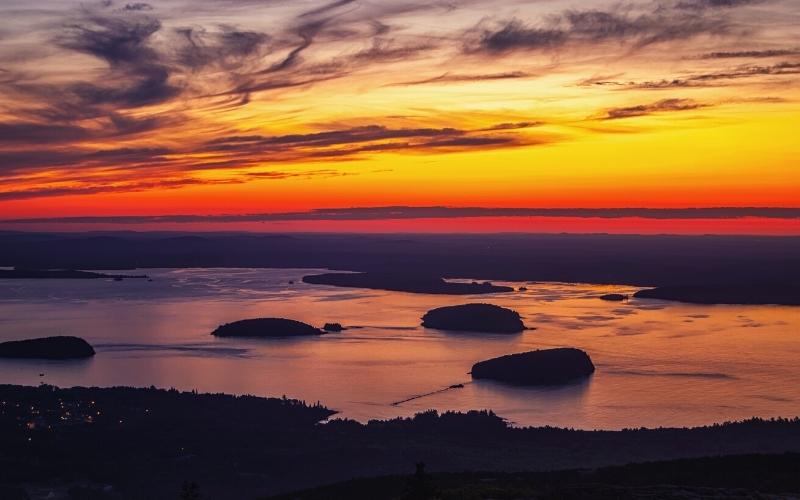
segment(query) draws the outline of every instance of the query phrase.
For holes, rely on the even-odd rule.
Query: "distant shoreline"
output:
[[[578,282],[596,284],[617,284],[646,287],[699,285],[789,285],[800,282],[800,237],[725,236],[649,236],[594,234],[471,234],[426,235],[422,234],[300,234],[80,233],[76,234],[0,232],[0,266],[94,270],[203,267],[296,268],[323,269],[375,273],[407,273],[451,279],[467,276],[477,280]]]

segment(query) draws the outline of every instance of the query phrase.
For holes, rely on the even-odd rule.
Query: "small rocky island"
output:
[[[83,339],[72,336],[54,336],[43,338],[4,342],[0,343],[0,358],[27,359],[40,359],[61,360],[87,358],[96,355],[93,347]]]
[[[609,301],[623,301],[629,299],[628,295],[624,294],[614,293],[608,293],[610,294],[605,294],[598,297],[602,300]]]
[[[635,298],[657,299],[699,304],[764,305],[800,305],[800,286],[786,285],[694,285],[692,286],[667,286],[641,290],[634,294]]]
[[[508,355],[479,362],[473,365],[471,373],[474,379],[489,379],[517,385],[554,385],[567,383],[590,376],[596,370],[589,356],[584,351],[574,348],[555,348]]]
[[[327,273],[316,275],[310,275],[302,278],[303,282],[311,284],[318,284],[335,286],[418,293],[464,295],[512,292],[513,288],[505,286],[498,286],[488,282],[480,282],[463,283],[447,281],[440,277],[428,275],[408,273]]]
[[[327,322],[329,323],[325,323],[322,329],[327,332],[340,332],[346,329],[339,323],[335,322]]]
[[[66,269],[29,269],[17,267],[13,269],[0,270],[0,279],[113,279],[120,282],[124,279],[144,279],[149,277],[146,275],[136,275],[108,274],[95,272]]]
[[[491,304],[481,303],[473,303],[461,305],[441,307],[428,311],[422,318],[422,327],[444,330],[494,333],[519,333],[526,329],[519,315],[516,311]]]
[[[236,321],[231,323],[224,324],[216,328],[211,334],[220,337],[240,337],[271,338],[313,336],[324,334],[325,332],[308,324],[295,320],[280,318],[257,318]]]

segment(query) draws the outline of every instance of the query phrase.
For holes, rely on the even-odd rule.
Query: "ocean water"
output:
[[[147,269],[153,280],[0,280],[0,341],[52,335],[77,335],[94,344],[98,354],[90,360],[64,362],[0,360],[0,383],[99,386],[153,386],[186,390],[291,397],[321,403],[340,412],[338,416],[361,420],[411,415],[427,409],[448,410],[489,409],[516,425],[548,425],[589,429],[617,429],[626,427],[693,426],[749,417],[800,416],[800,308],[776,306],[702,306],[641,299],[620,303],[600,301],[597,296],[608,292],[633,293],[636,287],[559,283],[495,282],[529,290],[486,296],[444,296],[341,288],[301,283],[302,276],[322,270],[294,269]],[[598,371],[585,382],[554,388],[526,388],[470,379],[469,370],[474,362],[505,354],[559,346],[579,347],[590,353]],[[517,335],[454,333],[422,328],[419,319],[430,308],[477,301],[490,302],[517,310],[531,329]],[[268,316],[288,317],[320,326],[326,322],[339,322],[349,328],[341,333],[301,339],[220,339],[209,335],[217,325],[239,319]],[[446,389],[452,384],[464,384],[464,388]]]

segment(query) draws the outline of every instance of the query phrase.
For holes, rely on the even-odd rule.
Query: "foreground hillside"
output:
[[[319,500],[328,499],[369,500],[380,499],[403,500],[421,499],[454,500],[502,499],[573,500],[681,499],[686,500],[717,499],[800,498],[800,454],[789,453],[776,455],[755,454],[684,459],[607,467],[591,470],[584,469],[546,472],[473,472],[428,474],[420,463],[415,474],[359,479],[272,497],[271,500]]]
[[[687,457],[757,453],[800,452],[800,420],[756,420],[690,429],[647,429],[596,432],[548,428],[511,428],[490,412],[471,412],[466,414],[426,412],[413,418],[363,423],[335,420],[323,425],[317,423],[333,414],[327,408],[291,400],[183,393],[153,389],[110,388],[106,389],[0,386],[0,487],[25,489],[32,498],[69,498],[67,491],[92,492],[93,498],[177,498],[185,480],[196,483],[204,498],[253,498],[363,477],[409,473],[417,462],[424,462],[431,473],[470,471],[537,471],[584,468]]]

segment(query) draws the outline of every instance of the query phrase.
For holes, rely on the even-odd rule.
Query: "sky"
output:
[[[645,232],[800,234],[800,211],[760,212],[749,207],[800,208],[800,0],[659,0],[655,1],[475,0],[154,0],[149,2],[42,0],[2,0],[0,8],[0,229],[183,229],[200,230]],[[664,211],[609,214],[600,208],[674,209],[732,207],[738,210],[701,213]],[[567,209],[560,212],[528,212],[524,209]]]

